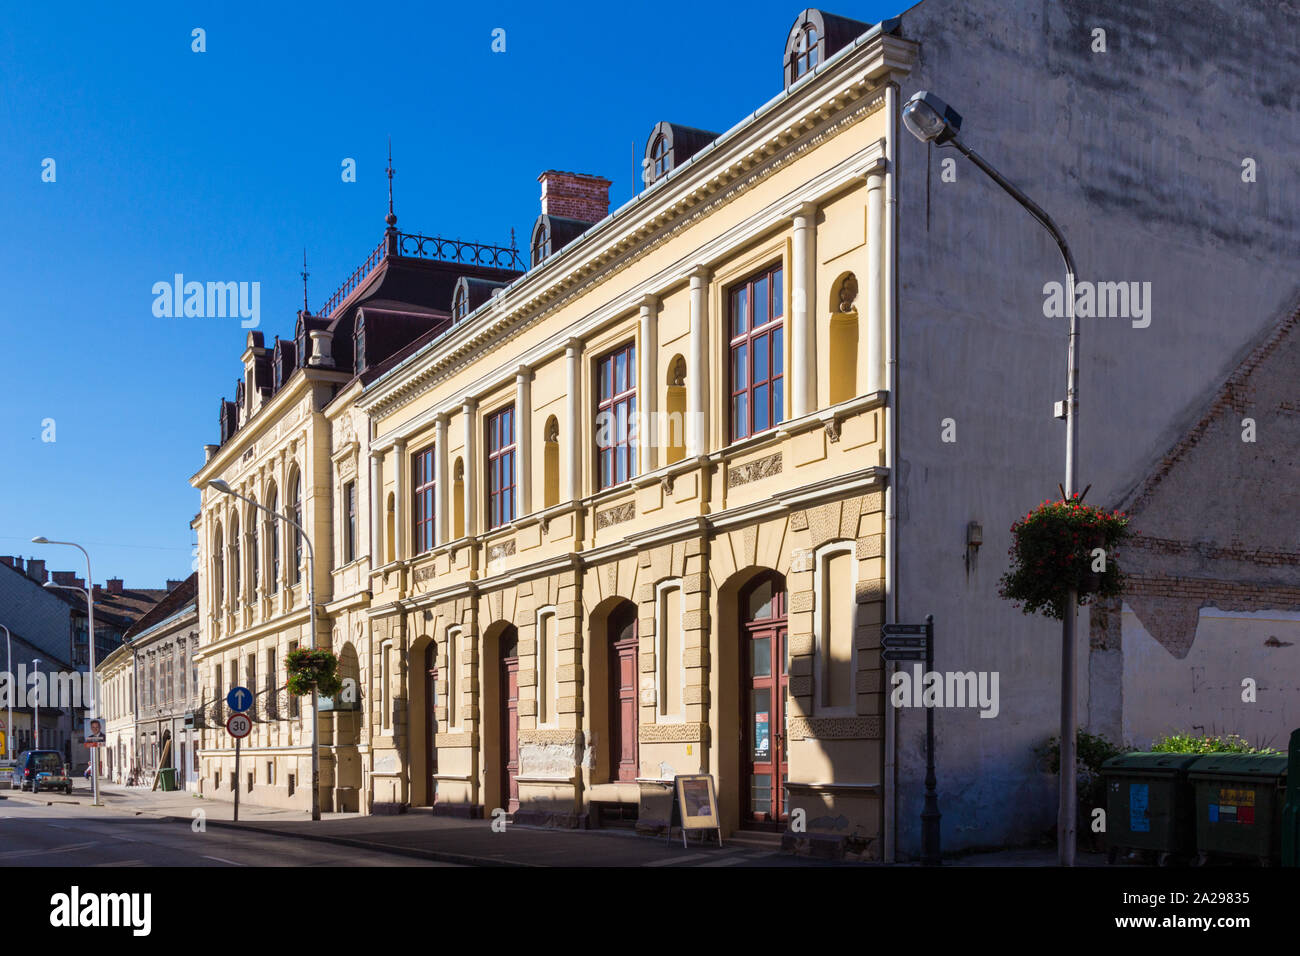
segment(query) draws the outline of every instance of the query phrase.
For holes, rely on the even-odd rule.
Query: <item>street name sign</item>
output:
[[[907,661],[922,662],[926,661],[926,652],[924,648],[902,648],[900,649],[887,649],[882,651],[881,655],[883,660],[888,661]]]
[[[882,639],[882,646],[886,648],[920,648],[924,649],[927,645],[927,638],[924,636],[885,635]]]
[[[928,627],[924,624],[887,624],[882,627],[882,634],[887,635],[925,635]]]

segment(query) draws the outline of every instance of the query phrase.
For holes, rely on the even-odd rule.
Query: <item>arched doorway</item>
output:
[[[636,605],[626,601],[618,605],[609,615],[607,627],[608,647],[607,668],[609,679],[608,699],[609,755],[610,781],[634,782],[639,775],[638,734],[638,638]]]
[[[508,813],[513,814],[519,807],[518,773],[519,769],[518,743],[519,665],[517,629],[512,625],[499,637],[499,659],[500,743],[501,777],[503,781],[502,796]]]
[[[742,826],[764,829],[780,829],[788,813],[785,788],[788,774],[786,716],[788,692],[787,597],[784,577],[769,570],[756,576],[739,593],[740,643],[740,696],[742,739],[741,764]]]
[[[427,775],[426,799],[429,806],[435,805],[437,792],[437,774],[438,770],[436,736],[438,729],[436,713],[437,699],[436,686],[438,674],[436,642],[430,641],[426,647],[424,657],[425,692],[424,703],[425,725],[425,744]]]

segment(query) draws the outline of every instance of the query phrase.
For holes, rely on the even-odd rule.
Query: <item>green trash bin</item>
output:
[[[1288,756],[1284,754],[1212,754],[1200,758],[1189,770],[1188,776],[1195,790],[1196,812],[1196,838],[1199,862],[1204,863],[1213,858],[1224,859],[1252,860],[1266,866],[1278,863],[1281,856],[1282,812],[1285,801]]]
[[[1187,769],[1198,760],[1196,755],[1169,753],[1138,752],[1113,757],[1103,762],[1102,769],[1107,797],[1106,837],[1108,862],[1113,863],[1121,850],[1143,850],[1155,855],[1162,866],[1177,858],[1190,859],[1194,854],[1194,808],[1191,789],[1187,781]]]
[[[1288,867],[1300,867],[1300,728],[1291,733],[1289,748],[1288,782],[1286,803],[1283,810],[1282,865]]]
[[[176,779],[176,772],[175,768],[168,767],[159,769],[159,778],[161,791],[173,791],[177,790]]]

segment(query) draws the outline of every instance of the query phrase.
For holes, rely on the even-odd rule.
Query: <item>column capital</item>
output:
[[[800,223],[801,218],[810,220],[815,217],[819,208],[817,203],[811,201],[807,201],[798,204],[791,212],[790,215],[796,227],[805,227],[812,223]]]
[[[394,451],[399,455],[403,453],[407,444],[407,440],[403,437],[394,441],[392,446]]]
[[[860,172],[860,176],[871,184],[873,188],[883,184],[883,176],[889,171],[889,162],[884,156],[878,156]]]
[[[515,374],[516,384],[526,384],[531,381],[534,376],[534,370],[526,364],[522,364],[517,367]]]
[[[462,410],[466,415],[471,414],[478,408],[478,402],[476,398],[467,395],[462,398],[461,404]]]
[[[581,355],[585,348],[585,344],[580,338],[572,337],[565,341],[566,352],[570,358]]]
[[[712,270],[707,266],[703,264],[697,264],[689,270],[686,274],[691,283],[692,287],[710,281],[712,274]]]
[[[660,297],[652,294],[647,294],[642,296],[638,299],[636,304],[643,313],[648,312],[652,313],[658,310],[660,301]]]
[[[446,410],[435,413],[434,420],[436,426],[444,427],[449,423],[451,412]]]

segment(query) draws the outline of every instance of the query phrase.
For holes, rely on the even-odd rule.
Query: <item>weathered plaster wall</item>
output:
[[[1260,333],[1292,310],[1298,291],[1300,196],[1293,188],[1294,156],[1300,148],[1300,72],[1291,47],[1300,30],[1300,8],[1293,2],[1217,0],[1188,7],[1154,0],[1121,5],[1077,0],[926,0],[902,16],[902,34],[921,42],[920,65],[903,84],[901,99],[928,87],[964,116],[963,139],[1050,211],[1072,244],[1082,280],[1151,282],[1151,325],[1135,329],[1127,318],[1090,319],[1082,322],[1080,480],[1094,503],[1115,504],[1146,477],[1203,410],[1205,399],[1242,359]],[[904,132],[899,143],[900,305],[899,617],[907,622],[936,614],[939,668],[1000,670],[1002,702],[999,718],[980,720],[972,710],[938,713],[940,794],[946,848],[1033,839],[1054,825],[1054,780],[1036,770],[1032,749],[1053,733],[1059,719],[1059,624],[1022,615],[996,596],[1014,518],[1053,493],[1064,472],[1065,426],[1052,418],[1052,403],[1064,397],[1066,325],[1043,316],[1043,283],[1063,280],[1059,257],[1048,235],[1011,199],[951,149],[928,150]],[[898,819],[900,853],[919,851],[923,764],[921,713],[901,713]],[[984,543],[969,575],[963,562],[965,527],[970,520],[983,523]],[[1092,29],[1105,28],[1108,53],[1091,52]],[[1086,666],[1081,671],[1081,723],[1089,722]],[[1258,181],[1241,181],[1244,157],[1257,161]],[[956,420],[956,443],[940,441],[944,418]],[[943,182],[940,161],[955,158],[957,181]],[[1254,506],[1245,500],[1224,515],[1229,524]],[[1102,662],[1092,676],[1113,681],[1118,671]],[[1081,654],[1087,654],[1088,616],[1080,617]]]

